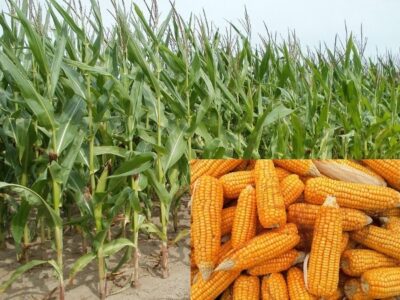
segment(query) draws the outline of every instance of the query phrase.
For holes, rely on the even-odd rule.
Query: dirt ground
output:
[[[108,280],[108,293],[112,294],[106,298],[112,300],[136,299],[145,300],[178,300],[189,299],[190,283],[190,241],[188,237],[169,248],[169,256],[170,276],[166,279],[161,279],[161,271],[158,266],[160,243],[157,239],[141,235],[139,247],[141,253],[140,262],[140,286],[136,288],[130,287],[126,288],[115,285],[113,281]],[[46,267],[38,267],[26,273],[7,290],[4,294],[0,295],[0,300],[12,299],[19,300],[44,300],[57,299],[57,292],[48,298],[50,293],[57,285],[57,281],[51,269]],[[73,285],[69,285],[66,289],[66,299],[81,300],[97,299],[97,266],[95,261],[77,275]],[[71,236],[66,234],[64,242],[65,277],[67,277],[70,268],[76,259],[81,255],[80,250],[81,245],[80,238],[75,235]],[[19,264],[15,260],[16,255],[12,245],[8,244],[7,250],[0,250],[0,284],[8,279]],[[185,202],[180,213],[180,229],[189,228],[190,223],[189,210]],[[44,251],[37,248],[31,250],[30,259],[41,259]],[[46,250],[49,257],[54,256],[54,251]],[[109,260],[111,264],[117,262],[117,258]],[[124,276],[117,279],[123,284]],[[171,232],[169,237],[173,238],[175,234]]]

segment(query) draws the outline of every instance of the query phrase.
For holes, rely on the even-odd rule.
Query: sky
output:
[[[269,31],[283,37],[290,31],[295,32],[303,47],[316,48],[322,43],[332,47],[336,34],[343,39],[345,35],[345,24],[349,30],[360,36],[361,25],[363,34],[367,39],[366,54],[372,56],[390,51],[394,54],[398,55],[400,51],[400,32],[399,28],[400,22],[399,14],[400,8],[400,1],[394,0],[272,0],[175,0],[175,4],[178,11],[184,18],[188,18],[191,14],[201,14],[204,8],[207,18],[220,28],[228,27],[228,21],[238,24],[238,20],[243,18],[245,6],[251,19],[254,44],[258,42],[258,34],[265,35],[264,22]],[[99,0],[106,25],[114,22],[106,10],[112,9],[111,0]],[[161,18],[168,13],[170,6],[169,0],[159,0],[159,10],[161,14]],[[5,0],[0,0],[0,10],[6,9]],[[143,0],[136,2],[144,9]],[[90,0],[81,0],[84,4],[89,5]],[[45,3],[45,0],[35,0],[36,2]],[[125,0],[126,3],[131,3],[131,0]]]

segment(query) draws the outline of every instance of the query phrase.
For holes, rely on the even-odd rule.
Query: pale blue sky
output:
[[[288,30],[295,30],[297,36],[303,46],[317,47],[320,42],[332,45],[336,34],[343,37],[345,32],[345,21],[348,28],[359,35],[362,23],[364,35],[368,39],[367,54],[374,55],[377,51],[382,54],[388,49],[398,56],[400,49],[400,19],[399,15],[400,7],[400,1],[396,0],[277,0],[227,0],[223,1],[215,0],[175,0],[178,12],[185,17],[189,17],[190,13],[199,14],[204,9],[209,20],[211,20],[219,27],[227,26],[227,20],[238,24],[238,20],[244,16],[244,9],[246,5],[252,24],[254,41],[257,42],[257,33],[263,34],[265,31],[263,22],[265,22],[271,32],[275,32],[279,35],[286,36]],[[99,0],[104,18],[109,23],[113,22],[106,11],[112,8],[110,0]],[[159,0],[159,9],[163,16],[167,13],[170,5],[168,0]],[[4,0],[0,0],[0,10],[5,9]],[[89,4],[91,0],[81,0],[84,4]],[[143,1],[136,1],[140,6],[144,7]],[[46,3],[42,0],[35,0],[41,3]],[[128,4],[132,1],[124,0]]]

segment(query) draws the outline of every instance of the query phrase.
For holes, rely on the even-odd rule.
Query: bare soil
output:
[[[161,244],[159,240],[145,235],[141,235],[139,245],[141,257],[139,261],[140,271],[140,285],[134,288],[124,284],[127,280],[130,269],[128,264],[122,267],[123,273],[107,281],[108,300],[126,299],[155,300],[175,300],[189,299],[190,287],[190,242],[188,237],[169,247],[169,260],[170,276],[165,279],[161,279],[161,270],[158,264]],[[57,299],[57,292],[50,292],[57,287],[57,279],[50,267],[38,267],[26,273],[10,287],[4,294],[0,295],[0,300],[14,299],[19,300],[50,300]],[[74,282],[66,287],[66,299],[81,300],[97,299],[97,287],[98,279],[96,262],[92,262],[82,272],[78,273]],[[82,255],[81,240],[79,236],[65,234],[64,243],[65,279],[73,263]],[[6,249],[0,250],[0,284],[8,279],[16,268],[20,265],[16,260],[16,252],[12,245],[8,244]],[[55,251],[49,248],[50,242],[45,250],[38,247],[30,249],[30,259],[42,259],[44,255],[55,258]],[[182,209],[179,215],[179,229],[190,228],[190,221],[189,210],[186,205],[182,205]],[[112,265],[117,263],[123,251],[116,257],[109,259],[108,263]],[[173,239],[176,234],[172,231],[169,238]]]

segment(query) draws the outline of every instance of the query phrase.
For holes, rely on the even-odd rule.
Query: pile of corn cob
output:
[[[191,162],[192,249],[191,256],[191,299],[232,299],[236,300],[267,299],[400,299],[400,160],[364,160],[359,162],[347,160],[231,160],[196,160]]]

